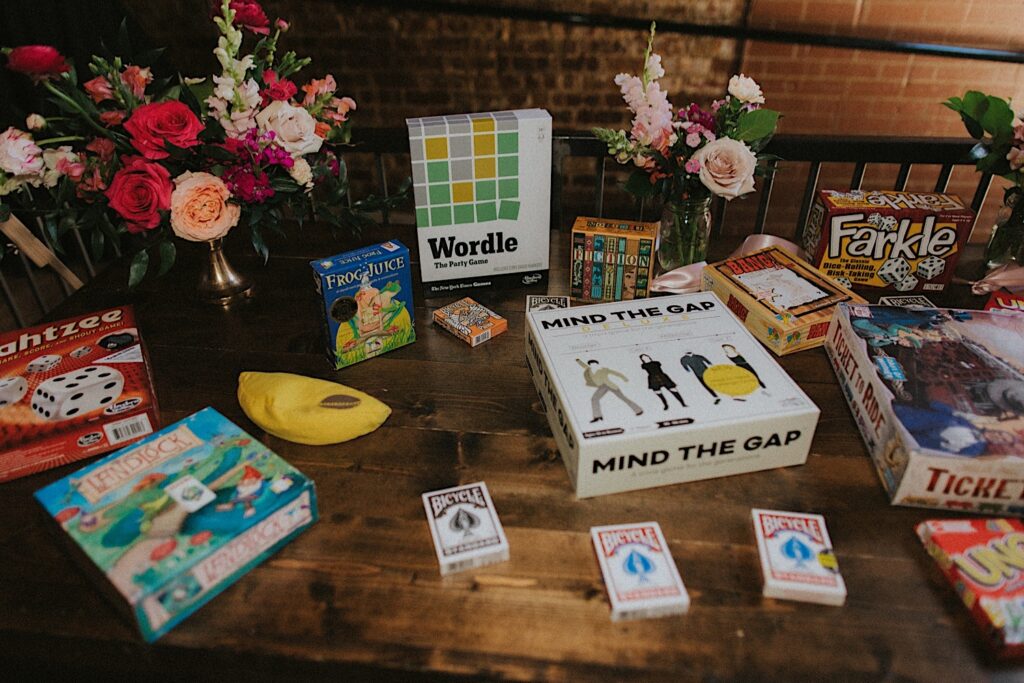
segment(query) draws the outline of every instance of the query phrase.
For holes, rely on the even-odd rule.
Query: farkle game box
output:
[[[839,308],[828,333],[826,349],[846,399],[892,504],[1018,515],[1024,514],[1024,350],[1024,316],[996,312],[845,304]]]
[[[207,408],[36,492],[35,496],[60,529],[75,556],[132,619],[147,642],[158,638],[295,537],[318,518],[314,483],[212,408]]]
[[[799,464],[805,462],[820,411],[713,293],[699,293],[527,313],[527,358],[533,380],[543,399],[548,420],[579,498]]]
[[[894,191],[849,191],[821,190],[809,214],[801,244],[810,256],[810,261],[827,275],[841,280],[847,285],[869,286],[905,292],[920,291],[942,291],[953,276],[956,263],[967,241],[975,219],[975,213],[956,195]]]
[[[158,413],[148,360],[131,307],[125,306],[0,335],[0,482],[16,478],[113,450],[142,438],[158,426]]]
[[[546,281],[549,265],[550,189],[552,138],[551,114],[540,108],[407,119],[411,157],[421,277],[427,297],[491,286],[512,286],[527,285]]]

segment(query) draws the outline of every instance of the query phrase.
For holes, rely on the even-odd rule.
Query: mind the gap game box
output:
[[[316,496],[312,481],[212,408],[206,408],[128,447],[110,455],[34,493],[36,497],[61,530],[74,555],[122,610],[129,613],[147,642],[157,639],[317,520]]]
[[[131,306],[123,306],[0,334],[0,482],[6,481],[114,450],[150,434],[160,425],[148,358]]]
[[[699,293],[527,313],[527,362],[577,496],[586,497],[801,464],[806,460],[819,415],[818,408],[713,293]]]
[[[551,115],[542,108],[407,119],[411,158],[421,276],[426,296],[430,297],[491,286],[520,286],[546,282],[549,265],[552,132]]]

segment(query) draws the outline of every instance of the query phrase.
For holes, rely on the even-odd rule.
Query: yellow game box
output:
[[[702,275],[702,291],[713,291],[757,338],[776,354],[782,355],[822,345],[836,305],[844,302],[865,303],[864,299],[804,261],[777,247],[769,247],[756,252],[705,266]]]
[[[434,322],[464,341],[472,347],[481,344],[491,338],[507,331],[507,320],[469,297],[466,297],[436,310],[432,313]]]

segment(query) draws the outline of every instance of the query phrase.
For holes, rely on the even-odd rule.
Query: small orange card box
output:
[[[471,298],[467,297],[435,310],[433,314],[433,319],[435,323],[441,326],[473,347],[507,331],[507,320]]]

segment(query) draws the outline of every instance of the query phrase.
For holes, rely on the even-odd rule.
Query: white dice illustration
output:
[[[836,281],[836,282],[849,289],[854,285],[848,278],[844,277],[837,277],[833,279]]]
[[[899,257],[889,259],[885,261],[878,271],[878,277],[885,282],[891,285],[895,285],[907,278],[911,271],[911,266],[905,259]]]
[[[19,375],[14,377],[7,377],[0,379],[0,408],[15,404],[23,398],[27,391],[28,385],[26,380]]]
[[[61,360],[61,355],[43,355],[32,360],[27,367],[27,371],[31,373],[38,373],[50,371],[59,364]]]
[[[76,349],[69,354],[73,358],[78,359],[83,357],[87,355],[92,351],[92,346],[86,345]]]
[[[899,291],[909,291],[917,287],[919,280],[912,275],[909,275],[899,282],[894,284],[894,288]]]
[[[92,365],[51,378],[41,383],[36,389],[32,397],[32,408],[40,417],[50,420],[64,420],[73,418],[100,408],[116,400],[121,394],[124,384],[124,378],[120,372],[110,367],[99,365]]]
[[[937,256],[929,256],[918,263],[915,274],[920,277],[926,280],[930,280],[938,276],[943,273],[945,266],[945,261]]]

